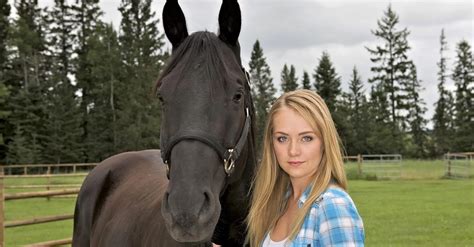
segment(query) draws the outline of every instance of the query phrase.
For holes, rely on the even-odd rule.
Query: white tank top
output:
[[[288,238],[283,239],[283,240],[276,242],[272,240],[271,241],[270,234],[267,234],[262,246],[265,247],[285,247],[287,243]]]

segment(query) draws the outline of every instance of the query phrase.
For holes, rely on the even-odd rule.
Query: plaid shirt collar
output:
[[[313,183],[310,183],[305,189],[304,191],[298,200],[298,208],[301,208],[307,200],[311,192],[313,185]],[[318,197],[315,201],[316,205],[324,199],[322,195],[330,187],[335,184],[335,180],[333,179],[332,178],[328,186]],[[287,197],[290,196],[291,192],[289,189],[287,196]]]

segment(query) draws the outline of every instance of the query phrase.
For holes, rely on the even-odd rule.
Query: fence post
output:
[[[51,173],[51,166],[48,166],[47,173],[48,177],[47,178],[47,183],[46,190],[49,191],[50,189],[50,181],[51,177],[50,179]],[[48,202],[50,199],[49,195],[47,198]]]
[[[448,163],[447,176],[450,177],[451,177],[451,161],[452,160],[448,159]]]
[[[360,154],[357,155],[358,167],[358,174],[360,178],[362,175],[362,167],[361,169],[362,158]]]
[[[4,169],[3,165],[0,165],[0,247],[3,247],[4,245],[4,201]]]

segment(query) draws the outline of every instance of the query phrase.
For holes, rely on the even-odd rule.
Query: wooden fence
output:
[[[76,195],[78,194],[80,185],[76,185],[76,187],[72,188],[57,190],[49,190],[50,188],[67,187],[63,185],[50,185],[50,178],[57,177],[74,177],[87,175],[87,173],[55,174],[51,174],[51,172],[62,167],[71,167],[73,172],[77,172],[78,171],[77,167],[92,167],[98,165],[95,163],[91,163],[89,164],[67,164],[49,165],[22,165],[0,166],[0,247],[5,245],[4,234],[5,228],[24,226],[34,224],[73,219],[73,214],[48,216],[35,218],[33,219],[9,221],[5,222],[4,213],[4,202],[10,200],[16,200],[43,197],[49,198],[53,196],[61,196]],[[30,185],[8,186],[4,186],[4,178],[47,178],[48,184],[44,185]],[[36,243],[28,246],[51,246],[71,244],[72,240],[70,239],[65,239]],[[13,189],[38,188],[46,188],[48,191],[32,192],[28,192],[9,194],[4,193],[4,188]],[[4,170],[13,168],[16,169],[22,169],[24,175],[5,175]],[[33,174],[29,173],[30,167],[39,168],[46,168],[46,174]],[[42,169],[36,169],[36,173]]]

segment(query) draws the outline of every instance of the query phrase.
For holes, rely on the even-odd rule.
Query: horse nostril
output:
[[[163,203],[162,203],[164,208],[167,210],[169,209],[169,192],[165,192],[164,196],[163,197]]]
[[[206,191],[204,193],[204,200],[203,205],[201,210],[204,212],[205,212],[209,211],[211,206],[212,196],[210,192]]]

